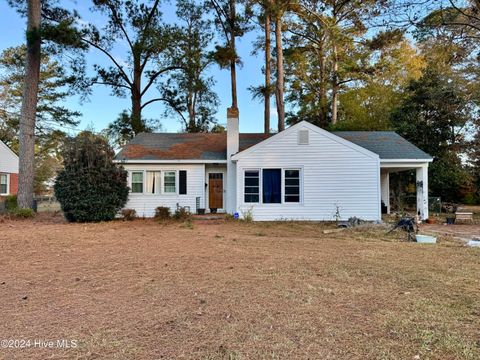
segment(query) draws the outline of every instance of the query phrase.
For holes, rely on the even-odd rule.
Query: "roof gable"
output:
[[[379,158],[378,154],[375,153],[350,141],[344,139],[330,132],[310,123],[305,121],[302,121],[294,125],[281,132],[276,134],[269,138],[251,147],[232,156],[232,160],[237,160],[249,154],[259,148],[267,145],[272,142],[276,141],[289,134],[303,128],[316,132],[334,141],[359,152],[363,154],[372,158]]]

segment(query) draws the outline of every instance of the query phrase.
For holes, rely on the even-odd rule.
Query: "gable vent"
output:
[[[308,145],[309,143],[309,131],[304,129],[298,131],[298,145]]]

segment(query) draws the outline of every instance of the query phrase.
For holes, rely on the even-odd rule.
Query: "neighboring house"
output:
[[[0,197],[17,194],[18,186],[19,159],[17,155],[4,143],[0,140]]]
[[[306,122],[297,123],[279,134],[241,134],[238,130],[238,113],[228,110],[227,133],[211,133],[183,134],[177,133],[139,134],[117,154],[115,161],[123,165],[129,173],[129,184],[131,191],[126,207],[135,209],[140,216],[152,217],[157,206],[169,206],[173,212],[177,206],[188,206],[193,213],[199,208],[214,211],[237,213],[242,216],[250,212],[255,220],[306,220],[329,221],[338,216],[343,220],[353,216],[372,221],[381,220],[381,205],[382,201],[389,207],[389,174],[393,172],[416,169],[417,179],[417,209],[422,219],[428,218],[428,164],[433,160],[430,156],[393,132],[329,132]]]

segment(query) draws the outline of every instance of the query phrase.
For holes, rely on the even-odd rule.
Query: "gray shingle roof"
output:
[[[198,133],[194,134],[178,133],[143,133],[138,135],[117,154],[115,160],[226,160],[226,133]],[[379,155],[381,160],[396,159],[404,159],[408,160],[417,159],[428,160],[430,156],[394,132],[390,131],[369,132],[365,131],[345,131],[332,133],[354,143]],[[240,152],[264,140],[273,135],[258,133],[240,133]]]
[[[332,133],[354,143],[379,155],[380,159],[385,160],[402,159],[411,160],[420,159],[425,160],[432,159],[432,157],[393,131],[341,131]]]

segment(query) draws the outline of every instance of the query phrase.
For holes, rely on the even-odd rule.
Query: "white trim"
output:
[[[217,208],[217,213],[224,213],[226,210],[226,194],[227,190],[226,181],[226,169],[224,168],[221,168],[217,169],[207,169],[206,173],[205,174],[205,184],[208,186],[204,186],[206,194],[206,196],[205,200],[206,204],[205,209],[209,211],[210,207],[209,200],[210,200],[209,195],[210,177],[209,174],[222,174],[222,208]]]
[[[130,188],[129,194],[137,195],[154,196],[164,195],[165,196],[180,196],[179,191],[179,176],[178,174],[179,170],[171,169],[154,170],[138,169],[132,169],[128,171],[129,175],[129,179],[128,184]],[[161,183],[160,184],[160,192],[154,194],[146,192],[146,172],[160,172]],[[175,172],[175,192],[164,192],[164,180],[165,172]],[[132,192],[132,173],[143,173],[142,192]],[[187,171],[187,194],[188,192],[188,169]]]
[[[289,205],[293,204],[296,205],[303,205],[303,190],[302,192],[303,186],[302,187],[303,181],[303,168],[301,167],[282,167],[282,179],[281,177],[282,185],[282,204]],[[298,171],[299,173],[299,179],[298,177],[299,183],[299,191],[298,195],[299,197],[299,201],[297,202],[287,202],[285,199],[286,195],[287,197],[286,191],[285,176],[285,172],[289,170]]]
[[[242,187],[241,191],[242,197],[241,204],[248,205],[252,204],[253,205],[257,205],[262,204],[262,195],[263,191],[262,180],[262,168],[242,168]],[[258,173],[258,182],[259,180],[258,187],[258,195],[259,201],[257,202],[245,202],[245,173],[248,172],[253,172],[255,171],[259,172]]]
[[[178,182],[179,181],[178,172],[177,170],[169,169],[164,169],[166,170],[161,170],[162,175],[161,176],[161,195],[170,196],[175,195],[179,195],[178,192],[179,185]],[[165,192],[165,175],[167,172],[171,172],[175,173],[175,191],[173,192]]]
[[[146,174],[146,170],[142,169],[140,170],[130,170],[128,171],[129,175],[129,179],[128,184],[130,189],[129,194],[145,194],[145,180]],[[132,184],[133,177],[133,173],[142,173],[142,192],[133,192]],[[150,194],[146,194],[147,195],[152,195]]]
[[[377,199],[378,217],[378,221],[381,221],[382,219],[382,205],[381,207],[382,200],[381,195],[382,191],[381,184],[381,173],[380,158],[377,163],[377,172],[378,176],[377,179],[377,194],[378,198]]]
[[[434,160],[432,159],[380,159],[381,164],[388,163],[413,163],[417,164],[418,163],[431,162]]]
[[[265,167],[249,167],[241,168],[242,176],[241,199],[241,205],[245,206],[252,205],[270,206],[274,207],[281,206],[304,206],[304,166],[267,166]],[[263,203],[263,169],[279,169],[281,172],[281,203]],[[285,202],[285,170],[299,170],[299,202]],[[245,202],[245,171],[259,171],[259,202]]]
[[[162,170],[144,170],[144,185],[143,194],[147,196],[156,196],[161,195],[162,179]],[[147,186],[146,188],[147,182],[147,173],[150,173],[148,172],[159,173],[160,173],[160,186],[159,188],[160,192],[157,192],[153,193],[147,192]],[[157,184],[155,184],[155,190],[157,190]],[[133,193],[136,194],[141,194],[139,193]]]
[[[226,164],[228,160],[113,160],[114,163],[121,164]]]
[[[6,183],[7,187],[6,186],[7,192],[5,193],[0,193],[0,196],[8,196],[10,193],[10,173],[0,173],[0,177],[1,176],[5,175],[7,180],[6,179]]]
[[[206,212],[207,206],[207,202],[206,198],[207,194],[205,183],[206,183],[206,173],[207,171],[206,166],[207,165],[203,164],[203,173],[202,192],[202,196],[201,200],[203,200],[203,207],[201,203],[199,208],[203,208]],[[188,192],[188,171],[187,173],[187,194]]]
[[[371,158],[378,159],[379,155],[356,144],[327,131],[316,126],[306,121],[302,121],[285,130],[270,137],[232,156],[232,160],[238,160],[246,156],[257,149],[266,145],[270,143],[280,139],[294,131],[295,129],[305,127],[312,131],[324,136],[338,143],[348,147],[361,153]]]

